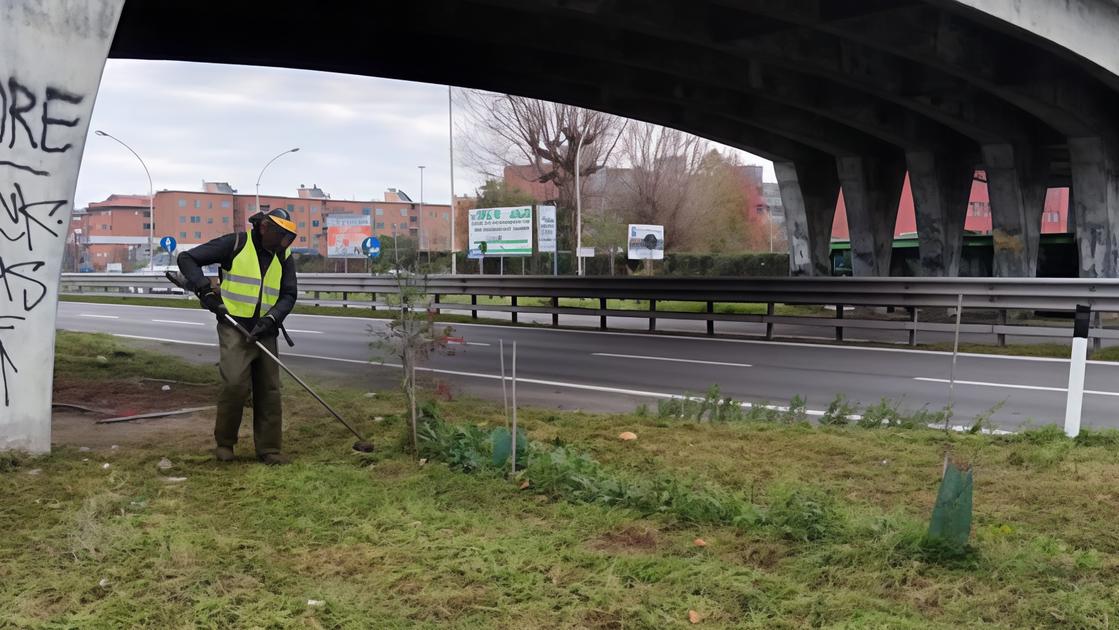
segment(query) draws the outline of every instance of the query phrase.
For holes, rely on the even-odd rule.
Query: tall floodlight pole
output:
[[[281,157],[287,154],[299,151],[299,147],[296,147],[280,153],[267,162],[260,172],[256,181],[255,209],[258,213],[260,209],[259,192],[261,179],[266,169],[274,162]]]
[[[140,156],[128,145],[119,139],[112,135],[100,130],[96,130],[95,134],[99,136],[106,137],[116,141],[123,146],[135,156],[141,164],[149,181],[149,269],[154,273],[154,190],[150,173],[146,165]]]
[[[581,208],[581,149],[583,141],[583,134],[581,133],[576,147],[575,166],[575,185],[576,207],[576,252],[577,272],[580,276],[584,275],[583,259],[581,255],[581,239],[582,235]]]
[[[449,130],[450,172],[451,219],[450,228],[451,272],[452,276],[457,274],[456,239],[456,203],[454,189],[454,157],[453,134],[453,112],[452,87],[448,84],[448,108]]]

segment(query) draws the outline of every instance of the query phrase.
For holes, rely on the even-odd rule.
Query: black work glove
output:
[[[276,321],[270,315],[265,315],[259,319],[257,323],[250,332],[250,341],[255,342],[260,339],[272,336],[276,333],[277,327]]]
[[[227,309],[220,297],[215,292],[212,287],[207,286],[197,292],[198,299],[203,307],[212,312],[220,316],[227,314]]]

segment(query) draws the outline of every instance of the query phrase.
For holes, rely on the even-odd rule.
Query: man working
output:
[[[253,227],[249,233],[227,234],[178,255],[178,265],[190,288],[195,292],[203,306],[217,315],[220,356],[219,368],[222,379],[217,405],[214,455],[218,461],[232,461],[245,402],[251,390],[253,403],[253,434],[257,456],[263,463],[273,465],[288,463],[281,451],[282,431],[282,407],[278,366],[258,349],[253,340],[258,340],[276,356],[278,329],[297,301],[297,284],[295,266],[287,251],[296,236],[296,226],[284,209],[274,209],[267,213],[258,213],[249,219]],[[220,263],[220,297],[200,267]],[[224,319],[226,312],[250,332],[253,339],[248,339]]]

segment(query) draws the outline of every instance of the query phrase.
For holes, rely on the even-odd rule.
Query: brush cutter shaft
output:
[[[257,347],[272,360],[300,385],[353,434],[360,440],[359,444],[368,443],[355,428],[344,419],[308,385],[260,342],[254,340]],[[176,286],[185,290],[190,290],[185,279],[179,272],[167,271],[164,276]],[[247,339],[253,339],[251,334],[229,314],[225,312],[224,316],[227,322],[236,328]]]
[[[259,340],[253,340],[258,349],[271,359],[298,383],[339,421],[359,439],[364,441],[363,437],[308,385],[276,356],[269,351]],[[248,339],[253,339],[250,333],[228,313],[223,316],[232,325]]]

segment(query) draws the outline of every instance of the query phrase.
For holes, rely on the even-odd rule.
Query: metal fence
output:
[[[868,329],[908,333],[909,342],[916,345],[919,332],[953,332],[954,324],[944,321],[921,321],[921,309],[954,309],[960,300],[966,313],[982,312],[988,321],[962,323],[960,333],[993,335],[1003,344],[1007,335],[1030,337],[1070,337],[1072,327],[1052,318],[1041,322],[1011,323],[1008,312],[1072,313],[1078,304],[1090,305],[1097,316],[1090,334],[1095,339],[1119,339],[1119,331],[1101,327],[1098,313],[1119,313],[1119,281],[1078,279],[924,278],[688,278],[512,276],[429,276],[406,280],[383,276],[372,277],[353,274],[300,274],[301,303],[351,308],[383,308],[392,306],[384,297],[397,293],[405,282],[432,296],[431,309],[468,313],[477,319],[478,311],[508,313],[513,323],[524,313],[551,315],[551,324],[558,327],[561,314],[599,317],[599,328],[606,330],[609,318],[647,318],[649,331],[655,331],[657,320],[705,320],[707,334],[715,334],[716,322],[744,322],[764,324],[766,338],[773,338],[775,325],[816,326],[833,329],[835,338],[842,341],[845,329]],[[161,276],[108,274],[62,274],[62,292],[160,295],[171,287]],[[804,316],[778,314],[776,306],[781,305],[820,305],[835,309],[830,315]],[[846,317],[848,307],[883,307],[902,310],[889,316]],[[765,304],[765,314],[718,312],[717,304]],[[609,308],[609,300],[637,300],[649,303],[645,309]],[[478,304],[479,296],[509,297],[508,304]],[[591,300],[597,307],[563,305],[562,300],[572,298]],[[669,310],[681,302],[699,303],[699,311]],[[520,298],[546,298],[545,305],[517,304]],[[468,296],[471,303],[449,302],[445,296]]]

